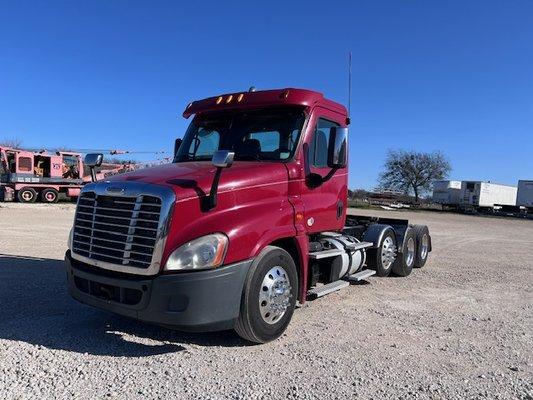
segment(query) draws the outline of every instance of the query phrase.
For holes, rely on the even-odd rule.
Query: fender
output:
[[[383,224],[373,224],[375,225],[370,225],[364,235],[363,241],[368,242],[372,242],[373,244],[372,248],[378,248],[380,243],[387,228],[393,228],[389,225]],[[398,236],[395,230],[395,236]],[[396,237],[397,243],[398,241],[398,237]]]

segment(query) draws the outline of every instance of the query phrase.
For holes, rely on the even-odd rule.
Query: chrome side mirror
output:
[[[101,166],[101,165],[103,161],[103,154],[101,153],[90,153],[86,155],[84,160],[84,164],[89,167],[91,175],[91,179],[94,183],[97,180],[95,168]]]
[[[212,163],[215,167],[220,168],[225,168],[229,167],[233,164],[235,153],[227,150],[218,150],[214,152],[212,159]]]
[[[97,167],[101,166],[101,165],[103,161],[103,154],[101,153],[90,153],[85,156],[84,163],[86,163],[84,164],[90,168]]]

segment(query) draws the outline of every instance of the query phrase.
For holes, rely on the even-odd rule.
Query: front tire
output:
[[[241,303],[240,313],[235,328],[239,336],[246,340],[256,343],[263,343],[271,341],[279,337],[286,329],[292,317],[297,299],[298,287],[298,276],[294,261],[288,252],[275,246],[267,246],[255,260],[249,270],[245,281]]]

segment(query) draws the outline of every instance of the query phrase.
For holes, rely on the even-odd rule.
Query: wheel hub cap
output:
[[[275,324],[284,315],[290,304],[290,300],[292,296],[290,281],[285,270],[281,266],[276,266],[267,272],[263,280],[259,296],[259,307],[261,316],[264,321],[269,324]]]
[[[390,267],[395,260],[396,256],[396,247],[394,244],[394,242],[391,237],[386,237],[383,242],[381,254],[381,258],[383,267],[387,269]]]
[[[406,263],[409,267],[413,263],[415,255],[415,243],[413,238],[412,237],[408,239],[407,244],[407,252]]]
[[[421,243],[421,251],[420,255],[422,259],[426,259],[428,254],[429,242],[429,240],[427,234],[425,234],[422,236]]]

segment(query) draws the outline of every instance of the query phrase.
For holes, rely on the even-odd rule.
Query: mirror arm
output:
[[[224,167],[217,167],[213,180],[209,195],[206,199],[206,210],[210,210],[216,207],[217,205],[217,195],[220,178],[223,168]]]
[[[316,173],[311,172],[309,158],[309,145],[305,142],[303,146],[304,164],[304,174],[307,185],[313,188],[318,187],[332,178],[334,174],[340,167],[331,168],[329,172],[323,177]]]
[[[314,188],[320,186],[332,178],[335,173],[339,168],[335,167],[330,169],[330,170],[324,177],[316,173],[311,172],[307,174],[306,175],[306,181],[309,186]]]
[[[328,181],[328,180],[332,178],[335,173],[339,168],[340,167],[333,167],[335,168],[331,168],[331,170],[325,175],[327,176],[322,177],[322,183],[324,183]]]
[[[205,211],[209,211],[217,206],[217,195],[220,178],[223,169],[230,167],[232,164],[234,159],[235,153],[227,150],[217,150],[213,155],[212,164],[216,167],[216,171],[214,175],[212,184],[209,195],[206,197],[204,197],[203,208]]]
[[[97,181],[97,177],[95,169],[95,167],[93,166],[90,167],[91,178],[92,182],[96,182]]]

